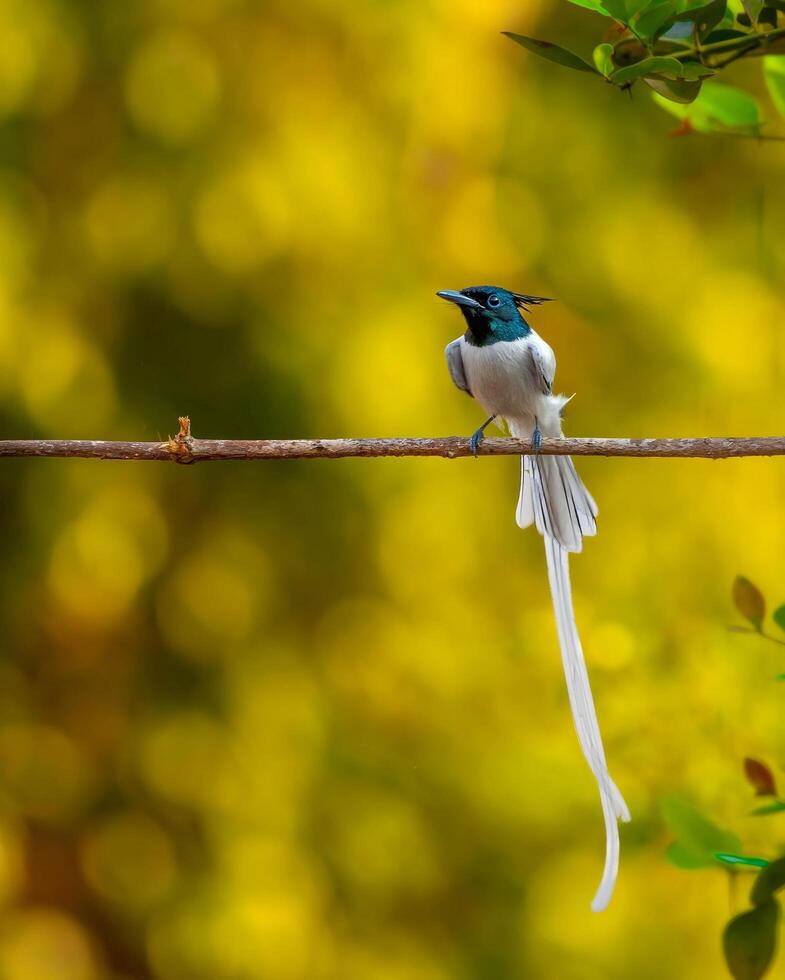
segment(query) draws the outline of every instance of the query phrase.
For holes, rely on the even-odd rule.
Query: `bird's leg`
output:
[[[484,431],[489,424],[495,420],[496,416],[492,414],[483,424],[471,437],[469,442],[471,451],[474,456],[477,457],[479,447],[484,437]]]
[[[532,442],[535,453],[540,450],[542,442],[542,435],[537,417],[535,415],[535,427],[532,436]]]

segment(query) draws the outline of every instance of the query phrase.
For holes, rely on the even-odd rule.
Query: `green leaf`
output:
[[[779,801],[779,800],[757,808],[751,811],[751,815],[758,816],[771,814],[785,811],[785,802]]]
[[[674,863],[681,860],[683,867],[703,867],[714,863],[716,853],[735,853],[741,849],[741,843],[736,835],[718,827],[701,814],[693,805],[676,796],[668,796],[661,800],[661,810],[666,823],[676,839],[678,846],[674,853],[669,847],[668,858]]]
[[[756,795],[763,796],[777,796],[776,786],[773,774],[768,766],[758,760],[751,758],[744,758],[744,772],[747,779],[756,791]]]
[[[632,19],[648,5],[649,0],[603,0],[603,4],[605,8],[615,20],[628,25]]]
[[[666,858],[671,864],[680,869],[687,870],[693,870],[705,868],[709,866],[713,863],[713,856],[703,851],[694,851],[679,842],[673,842],[667,846],[665,853]]]
[[[714,30],[704,40],[706,44],[711,44],[718,43],[723,41],[736,40],[749,37],[750,33],[747,31],[742,31],[735,29],[724,28]]]
[[[741,0],[746,13],[752,23],[754,25],[757,21],[763,6],[763,0]]]
[[[599,13],[606,16],[610,16],[609,12],[608,12],[599,0],[568,0],[573,4]]]
[[[593,55],[594,65],[601,74],[607,77],[616,69],[612,60],[613,46],[607,43],[603,43],[594,48]]]
[[[772,615],[774,621],[781,629],[785,631],[785,604],[777,608]]]
[[[776,943],[776,929],[779,912],[779,905],[774,899],[732,918],[723,932],[723,949],[728,967],[735,980],[760,980],[766,972],[774,955]]]
[[[649,4],[650,0],[570,0],[571,3],[610,17],[622,23],[628,24],[631,20]]]
[[[651,87],[656,93],[655,100],[666,108],[668,102],[684,105],[694,102],[701,91],[701,80],[674,80],[657,76],[651,76],[644,79],[645,83]],[[683,118],[680,113],[673,112]]]
[[[772,861],[757,877],[750,894],[750,901],[757,906],[762,906],[771,899],[785,884],[785,857]]]
[[[765,600],[759,589],[745,577],[738,576],[734,582],[732,592],[733,601],[738,611],[760,632],[765,615]],[[737,100],[738,105],[732,105],[732,99],[725,104],[727,109],[726,118],[721,120],[727,125],[740,125],[738,121],[734,121],[743,119],[744,111],[743,100]],[[747,95],[736,89],[731,92],[740,95]],[[731,87],[718,85],[714,88],[728,89]]]
[[[688,21],[693,23],[701,39],[706,37],[710,32],[722,22],[726,12],[727,0],[712,0],[708,3],[682,11],[676,19],[681,22]]]
[[[678,77],[682,66],[677,59],[666,57],[651,57],[617,70],[611,75],[610,80],[617,85],[622,85],[641,77],[646,76],[666,73]]]
[[[528,50],[552,62],[577,70],[597,74],[597,70],[582,58],[568,50],[552,43],[505,31],[503,34]]]
[[[770,97],[781,115],[785,116],[785,55],[768,55],[763,59],[764,75]],[[774,614],[775,620],[780,627],[785,629],[785,605],[779,608]]]
[[[656,40],[661,33],[672,23],[679,5],[678,0],[653,0],[633,19],[630,25],[638,36],[649,41]]]
[[[736,866],[740,865],[764,869],[768,867],[769,862],[765,859],[747,856],[743,856],[727,853],[719,852],[714,855],[715,859],[725,864]]]
[[[747,92],[712,80],[703,86],[700,95],[686,112],[670,105],[668,110],[683,118],[687,116],[696,130],[707,133],[729,131],[740,134],[753,135],[758,133],[760,125],[760,110],[754,97]],[[759,629],[757,621],[761,622],[765,613],[765,603],[757,588],[745,579],[738,579],[734,585],[734,600],[741,599],[750,615],[746,613],[737,605],[743,615]]]
[[[702,79],[714,76],[717,72],[710,68],[697,62],[685,62],[681,64],[680,79],[687,80]]]

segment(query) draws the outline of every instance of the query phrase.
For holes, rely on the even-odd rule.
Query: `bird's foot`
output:
[[[473,456],[477,457],[480,444],[481,444],[484,438],[484,426],[473,433],[469,441],[470,449]]]
[[[542,434],[538,422],[535,418],[535,426],[534,430],[532,434],[532,445],[536,453],[540,450],[542,443]]]
[[[471,437],[469,443],[472,454],[477,458],[479,447],[484,438],[484,432],[488,425],[495,420],[496,416],[492,414]]]

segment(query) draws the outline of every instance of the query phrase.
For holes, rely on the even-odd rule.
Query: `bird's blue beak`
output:
[[[450,290],[438,291],[436,295],[450,302],[460,306],[471,307],[478,307],[482,308],[482,305],[477,301],[469,297],[458,291]]]

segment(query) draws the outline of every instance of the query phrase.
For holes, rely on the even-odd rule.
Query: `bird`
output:
[[[513,436],[531,441],[533,452],[521,457],[521,483],[515,521],[522,529],[534,524],[544,540],[549,583],[570,704],[580,746],[598,785],[606,832],[605,862],[602,877],[591,904],[592,911],[603,911],[611,901],[618,873],[620,846],[618,820],[630,821],[630,812],[609,771],[572,603],[568,555],[582,550],[583,538],[596,534],[597,505],[579,477],[571,458],[565,455],[544,455],[539,452],[543,438],[563,439],[562,418],[570,398],[553,392],[556,361],[552,348],[535,332],[523,314],[551,299],[488,285],[440,291],[436,295],[458,307],[466,322],[466,332],[445,347],[448,370],[455,386],[479,402],[489,416],[470,438],[471,452],[476,456],[488,425],[501,418]]]

